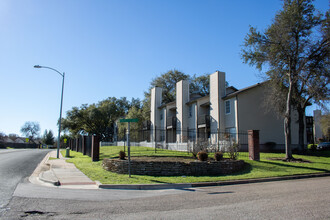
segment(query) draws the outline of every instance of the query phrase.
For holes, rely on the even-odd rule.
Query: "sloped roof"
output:
[[[249,90],[264,84],[269,81],[265,81],[265,82],[258,83],[248,87],[238,90],[237,91],[226,95],[227,96],[222,97],[222,99],[227,99],[235,96],[241,93]]]

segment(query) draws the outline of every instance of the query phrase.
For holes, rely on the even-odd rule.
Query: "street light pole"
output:
[[[61,125],[62,111],[63,98],[64,84],[65,73],[63,71],[63,74],[57,70],[53,68],[47,67],[45,66],[35,65],[34,68],[45,68],[50,69],[58,73],[62,76],[62,83],[61,98],[60,109],[59,126],[58,135],[57,152],[57,158],[59,158],[60,142]]]

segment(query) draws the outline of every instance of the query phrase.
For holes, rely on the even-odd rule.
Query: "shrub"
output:
[[[308,150],[315,151],[317,148],[317,144],[310,144],[307,146]]]
[[[229,148],[228,146],[227,153],[230,159],[236,160],[238,158],[239,152],[238,153],[239,149],[239,145],[238,144],[234,142]]]
[[[206,161],[208,158],[208,153],[205,151],[201,151],[199,152],[198,152],[197,156],[198,160],[202,161]]]
[[[215,152],[214,157],[215,160],[218,161],[222,160],[223,158],[223,153],[221,152]]]
[[[126,156],[125,152],[124,151],[120,151],[119,154],[119,159],[124,160]]]

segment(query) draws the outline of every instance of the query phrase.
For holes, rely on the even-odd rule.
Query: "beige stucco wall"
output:
[[[230,112],[229,114],[225,114],[225,127],[226,129],[230,128],[234,128],[236,124],[235,111],[235,102],[236,98],[234,97],[235,98],[228,99],[224,102],[226,103],[226,101],[230,101]]]
[[[193,116],[189,117],[189,110],[188,113],[188,125],[189,129],[196,129],[197,122],[196,119],[197,119],[196,116],[196,108],[197,104],[195,103],[193,103],[189,105],[188,108],[188,109],[191,108],[192,110],[192,115]]]
[[[167,104],[166,107],[166,117],[172,117],[176,116],[176,110],[172,110],[170,109],[175,109],[176,105],[177,104],[173,103],[171,104]]]
[[[203,106],[205,107],[202,107],[200,106],[208,102],[209,102],[209,96],[207,96],[202,98],[201,98],[197,100],[197,112],[198,116],[203,115],[209,115],[210,113],[209,107]]]
[[[284,130],[284,122],[283,118],[278,118],[274,112],[267,112],[265,108],[263,103],[265,98],[265,94],[267,89],[267,84],[263,84],[238,94],[236,97],[237,99],[237,105],[238,113],[237,111],[238,123],[238,130],[242,131],[251,130],[259,130],[260,144],[264,144],[266,142],[275,142],[279,145],[285,143]],[[298,124],[297,122],[298,116],[296,112],[293,112],[292,117],[292,144],[298,144]]]
[[[314,125],[313,129],[315,140],[314,140],[317,144],[318,139],[322,138],[323,136],[321,126],[321,111],[319,110],[315,110],[313,111],[314,119]]]

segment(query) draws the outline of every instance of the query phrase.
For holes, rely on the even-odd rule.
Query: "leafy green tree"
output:
[[[143,117],[144,120],[150,120],[150,111],[151,95],[150,90],[155,87],[158,87],[163,88],[163,103],[168,103],[174,101],[176,97],[176,83],[182,80],[185,80],[190,79],[189,76],[179,71],[174,69],[162,74],[151,81],[148,91],[144,93],[145,98],[144,98],[142,107]]]
[[[130,123],[131,136],[131,140],[139,140],[139,131],[140,131],[143,124],[144,118],[143,114],[142,109],[136,108],[138,107],[133,106],[129,111],[125,118],[132,119],[138,118],[138,122]],[[118,133],[121,138],[124,135],[127,128],[127,123],[118,123]]]
[[[320,83],[324,79],[328,80],[329,60],[329,40],[328,23],[322,20],[322,16],[316,13],[311,0],[283,0],[283,9],[277,13],[272,24],[266,29],[265,33],[261,33],[252,27],[246,37],[242,55],[244,62],[254,66],[261,70],[263,66],[267,66],[266,76],[279,88],[286,87],[286,99],[284,117],[284,126],[286,153],[286,159],[292,159],[291,140],[291,117],[292,107],[295,107],[298,111],[299,105],[305,110],[305,106],[300,103],[307,103],[318,96],[313,95],[315,90],[319,89]]]
[[[80,108],[74,107],[69,111],[67,113],[67,117],[62,120],[63,129],[69,131],[75,138],[79,135],[84,134],[96,135],[100,136],[102,140],[108,140],[113,138],[114,130],[114,124],[117,119],[126,115],[133,104],[135,107],[140,105],[138,99],[131,99],[134,101],[130,102],[125,98],[126,97],[118,99],[114,97],[109,97],[109,98],[99,102],[99,103],[90,105],[84,104]]]
[[[197,77],[196,74],[192,77],[190,87],[190,92],[193,93],[198,93],[202,96],[208,95],[210,91],[209,92],[210,87],[209,86],[210,82],[209,78],[209,74],[205,74],[198,76]]]
[[[54,139],[54,135],[52,131],[51,130],[47,131],[47,129],[46,129],[42,138],[42,143],[46,144],[47,145],[53,145],[55,143]]]
[[[197,93],[201,95],[202,96],[209,95],[210,91],[210,78],[209,73],[206,73],[199,76],[193,75],[193,76],[190,80],[190,93]],[[230,86],[229,85],[227,81],[226,82],[226,87]]]
[[[60,140],[60,146],[64,147],[68,147],[69,146],[69,142],[72,137],[73,139],[73,137],[65,133],[61,135]],[[64,139],[66,139],[66,144],[64,140]],[[55,144],[57,141],[56,139]]]
[[[40,126],[38,122],[34,122],[28,121],[29,122],[25,122],[25,123],[21,128],[21,130],[20,130],[23,135],[29,138],[29,143],[32,142],[34,142],[38,135],[39,135],[40,131]]]
[[[156,87],[161,87],[163,90],[163,101],[164,103],[168,103],[174,101],[176,97],[176,83],[182,80],[187,80],[189,79],[189,75],[187,75],[179,71],[174,69],[167,72],[155,78],[151,81],[149,90],[145,93],[145,97],[150,98],[150,92],[151,88]]]

